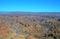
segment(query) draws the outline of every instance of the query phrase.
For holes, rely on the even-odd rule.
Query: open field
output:
[[[35,13],[29,12],[31,13],[27,12],[19,12],[21,13],[17,12],[13,12],[15,13],[11,12],[8,14],[9,13],[4,14],[0,14],[0,39],[60,39],[60,13],[55,12],[57,13],[45,13],[47,12],[43,13]],[[2,13],[1,11],[0,13]],[[4,13],[4,12],[3,11],[3,13]],[[17,13],[18,13],[18,14],[17,15]]]

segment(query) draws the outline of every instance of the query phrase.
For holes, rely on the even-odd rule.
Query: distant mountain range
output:
[[[60,16],[60,12],[0,12],[0,15],[5,15],[16,16]]]

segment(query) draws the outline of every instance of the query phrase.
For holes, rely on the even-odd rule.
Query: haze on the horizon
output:
[[[60,0],[0,0],[0,12],[13,12],[18,11],[31,12],[60,12]]]

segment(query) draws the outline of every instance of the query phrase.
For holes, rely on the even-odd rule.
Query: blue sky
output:
[[[13,11],[18,11],[31,12],[60,12],[60,0],[0,0],[0,11],[6,11],[13,12],[11,11],[15,12]]]

